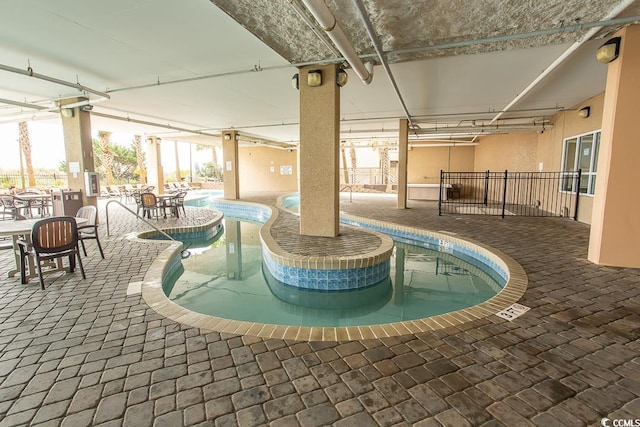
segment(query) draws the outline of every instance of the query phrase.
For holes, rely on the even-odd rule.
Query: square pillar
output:
[[[74,99],[66,99],[60,103],[63,129],[65,152],[65,156],[67,163],[67,167],[68,185],[69,189],[78,190],[82,190],[82,205],[97,205],[97,196],[88,197],[84,172],[95,172],[93,144],[91,134],[90,112],[84,111],[78,106],[65,109],[64,105],[71,105],[87,101],[89,101],[85,98],[76,98]]]
[[[161,156],[161,139],[154,135],[147,137],[145,144],[145,149],[147,161],[147,183],[155,186],[156,193],[160,194],[164,192],[164,175]]]
[[[234,130],[227,130],[222,132],[223,167],[224,179],[224,198],[230,200],[236,200],[240,198],[239,191],[239,179],[238,156],[238,133]]]
[[[300,106],[300,145],[299,149],[300,163],[300,233],[304,235],[330,237],[339,235],[339,152],[340,148],[339,137],[340,89],[336,82],[337,63],[323,66],[309,66],[300,69],[299,76]],[[310,87],[311,81],[308,77],[310,71],[321,73],[321,85]]]
[[[407,170],[408,148],[408,141],[409,121],[406,119],[400,119],[399,124],[399,137],[398,141],[399,147],[398,165],[397,174],[397,209],[406,209],[407,205]]]
[[[640,97],[640,86],[637,79],[640,74],[640,25],[634,25],[622,29],[613,36],[621,36],[620,54],[618,58],[609,63],[604,101],[601,137],[597,170],[597,177],[593,205],[588,259],[597,264],[625,267],[640,267],[640,209],[640,199],[634,195],[635,186],[640,182],[640,169],[637,164],[640,157],[640,144],[638,144],[638,101]]]

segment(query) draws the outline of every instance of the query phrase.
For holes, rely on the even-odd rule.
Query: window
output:
[[[579,184],[579,193],[593,195],[595,188],[597,165],[600,137],[600,130],[590,133],[568,138],[564,140],[563,153],[563,161],[562,165],[563,179],[561,185],[561,191],[571,192],[575,192],[575,187],[576,179],[574,173],[581,169],[581,176]]]

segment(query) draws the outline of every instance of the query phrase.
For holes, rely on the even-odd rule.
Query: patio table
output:
[[[40,210],[40,216],[43,217],[48,213],[48,208],[51,204],[52,199],[52,195],[49,193],[45,193],[41,194],[20,194],[14,195],[14,199],[18,201],[28,202],[28,207],[25,209],[29,209],[30,215],[33,216],[31,212],[31,208],[36,208]]]
[[[12,277],[20,273],[20,250],[17,243],[18,239],[21,237],[26,241],[30,242],[32,228],[35,223],[41,219],[26,219],[24,220],[10,220],[0,221],[0,236],[12,236],[12,248],[14,252],[15,262],[15,269],[10,270],[8,273],[8,277]],[[32,257],[28,257],[28,265],[27,278],[36,277],[37,273],[34,268],[34,265]],[[75,218],[78,226],[87,223],[87,219],[81,218]],[[62,269],[62,265],[61,260],[58,260],[57,270]]]

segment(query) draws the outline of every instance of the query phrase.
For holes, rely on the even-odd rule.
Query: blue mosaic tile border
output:
[[[508,272],[493,259],[469,248],[448,240],[391,227],[365,223],[351,219],[340,217],[340,223],[380,232],[391,236],[394,240],[451,254],[466,261],[477,265],[504,287],[509,277]],[[310,289],[322,289],[309,284],[310,272],[327,271],[346,271],[363,270],[367,268],[375,268],[376,265],[359,269],[335,270],[310,270],[282,265],[277,263],[268,255],[267,251],[263,251],[264,259],[271,261],[266,264],[276,279],[293,286],[298,286]],[[265,223],[271,215],[271,209],[256,204],[238,203],[218,199],[212,201],[213,208],[221,210],[226,215],[260,223]],[[350,287],[344,284],[345,278],[341,278],[340,284],[336,284],[336,278],[332,277],[333,282],[329,283],[329,277],[324,285],[326,289],[354,289],[360,286]],[[299,202],[299,194],[282,197],[282,206],[286,208],[296,206]],[[275,265],[281,267],[280,272],[274,272]],[[295,270],[301,271],[298,275]],[[291,282],[301,283],[296,285]],[[373,281],[369,285],[377,282]],[[367,272],[364,272],[366,278]]]
[[[272,213],[270,208],[264,207],[257,205],[250,204],[229,202],[222,200],[210,200],[210,206],[221,211],[226,215],[236,218],[256,222],[263,224],[271,217]]]
[[[496,262],[492,259],[477,252],[467,247],[442,239],[424,235],[402,231],[391,228],[367,224],[341,219],[341,223],[381,232],[391,236],[394,240],[447,253],[477,265],[487,266],[486,270],[488,273],[495,272],[500,279],[498,281],[503,287],[509,277],[508,273]]]
[[[493,277],[503,286],[509,278],[508,272],[499,264],[495,260],[488,257],[469,248],[451,241],[422,234],[414,233],[395,228],[369,224],[341,217],[339,222],[344,224],[380,232],[391,236],[394,240],[451,254],[468,262],[486,267],[485,271]],[[299,195],[285,196],[282,200],[283,206],[295,206],[299,199]]]
[[[293,267],[280,264],[273,259],[268,251],[263,251],[263,257],[264,263],[274,278],[288,285],[304,289],[328,291],[338,291],[353,290],[368,287],[381,281],[389,276],[390,268],[390,260],[388,259],[378,264],[362,268],[348,269],[309,269]]]
[[[218,224],[214,227],[202,230],[198,230],[179,232],[167,232],[173,239],[181,241],[186,240],[206,240],[210,239],[214,237],[220,232],[222,228],[222,224]],[[164,235],[157,233],[144,238],[146,239],[157,240],[168,240]]]

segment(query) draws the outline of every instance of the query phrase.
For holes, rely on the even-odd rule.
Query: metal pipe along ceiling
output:
[[[25,70],[1,64],[0,65],[0,70],[11,72],[28,76],[47,81],[53,83],[69,87],[71,87],[83,92],[93,93],[94,94],[104,98],[110,99],[110,95],[106,93],[95,90],[82,85],[79,83],[74,83],[48,76],[36,73],[29,66],[29,69]]]
[[[581,39],[574,43],[554,61],[523,90],[496,115],[492,118],[491,123],[495,122],[497,120],[506,112],[530,92],[547,76],[552,72],[578,49],[599,31],[604,27],[601,26],[597,26],[589,29]],[[635,0],[624,0],[609,12],[603,19],[603,21],[614,18],[628,7],[632,5]]]
[[[372,70],[368,69],[362,61],[349,41],[332,13],[328,8],[323,0],[302,0],[306,7],[313,15],[316,20],[327,34],[362,81],[365,84],[369,84],[373,79]]]
[[[322,33],[318,30],[317,26],[312,19],[310,19],[298,2],[297,0],[289,0],[289,4],[300,18],[302,19],[316,36],[333,54],[334,56],[338,57],[342,54],[326,39],[327,38],[322,36]]]

